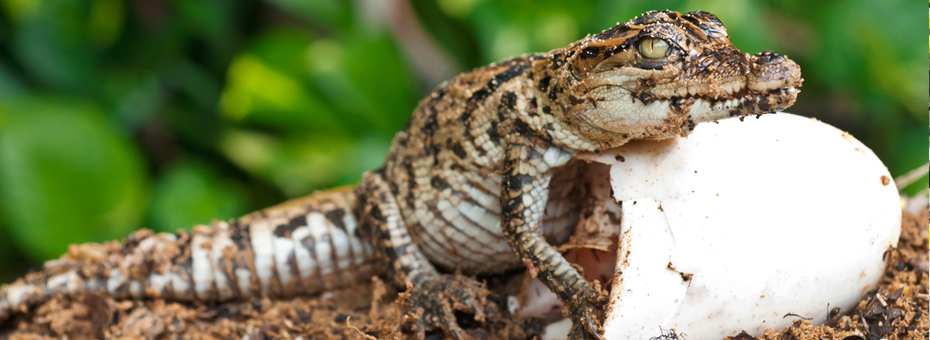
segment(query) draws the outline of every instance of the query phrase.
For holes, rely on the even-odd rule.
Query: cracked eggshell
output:
[[[613,165],[610,177],[616,200],[621,201],[623,213],[617,267],[604,328],[607,339],[648,339],[671,329],[698,340],[737,335],[742,329],[758,337],[767,329],[785,327],[798,318],[787,314],[811,318],[813,324],[822,324],[831,308],[839,307],[848,312],[879,279],[885,267],[884,253],[896,245],[900,232],[901,202],[887,169],[872,151],[848,134],[816,120],[782,113],[741,120],[732,119],[698,125],[690,136],[663,141],[632,142],[620,148],[585,158]]]

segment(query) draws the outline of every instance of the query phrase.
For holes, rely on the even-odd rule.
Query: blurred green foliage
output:
[[[401,130],[416,103],[436,82],[466,70],[523,53],[550,50],[653,9],[704,10],[717,14],[727,26],[733,42],[747,53],[770,49],[790,56],[801,65],[806,83],[793,112],[813,116],[848,131],[874,149],[896,176],[926,163],[928,116],[923,114],[924,90],[921,17],[909,1],[694,0],[578,0],[574,1],[480,0],[310,0],[0,0],[0,260],[0,282],[6,282],[46,259],[57,257],[72,243],[117,239],[142,226],[164,232],[237,216],[316,189],[355,183],[363,171],[378,167],[395,132]],[[909,189],[914,192],[928,186],[926,178]]]

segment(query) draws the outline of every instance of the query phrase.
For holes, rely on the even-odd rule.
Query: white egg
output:
[[[887,169],[872,151],[848,134],[816,120],[783,113],[741,120],[731,119],[699,125],[689,137],[656,142],[634,141],[616,149],[583,157],[612,165],[611,184],[623,211],[616,273],[622,273],[613,283],[604,329],[607,339],[647,339],[671,330],[695,339],[718,339],[745,331],[756,336],[762,335],[765,329],[784,327],[803,316],[820,325],[835,306],[849,311],[869,289],[875,285],[885,269],[884,253],[895,246],[900,232],[901,202]]]

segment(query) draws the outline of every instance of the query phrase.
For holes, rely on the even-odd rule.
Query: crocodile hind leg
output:
[[[459,339],[463,338],[463,333],[457,322],[454,314],[456,310],[473,313],[477,321],[485,321],[485,313],[483,308],[487,303],[487,293],[482,284],[471,278],[439,273],[421,252],[409,233],[389,185],[380,171],[365,174],[357,190],[359,201],[357,214],[360,221],[359,236],[367,238],[372,245],[378,258],[383,263],[395,285],[400,288],[407,287],[407,296],[404,302],[406,310],[405,318],[412,319],[418,338],[424,340],[426,330],[441,329],[447,337]]]

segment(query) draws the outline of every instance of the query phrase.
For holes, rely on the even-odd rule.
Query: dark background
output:
[[[805,81],[802,94],[790,112],[815,117],[848,131],[874,150],[896,177],[927,162],[928,116],[923,114],[927,80],[923,75],[922,6],[914,1],[746,1],[618,1],[586,0],[537,2],[517,0],[266,0],[0,0],[0,282],[6,282],[66,251],[68,244],[121,238],[138,227],[166,231],[237,216],[321,188],[355,183],[362,172],[378,166],[394,133],[403,127],[418,99],[444,79],[488,63],[524,53],[550,50],[627,20],[648,10],[710,11],[723,20],[735,45],[750,54],[769,49],[789,56],[801,65]],[[908,190],[912,193],[928,187],[926,177]]]

